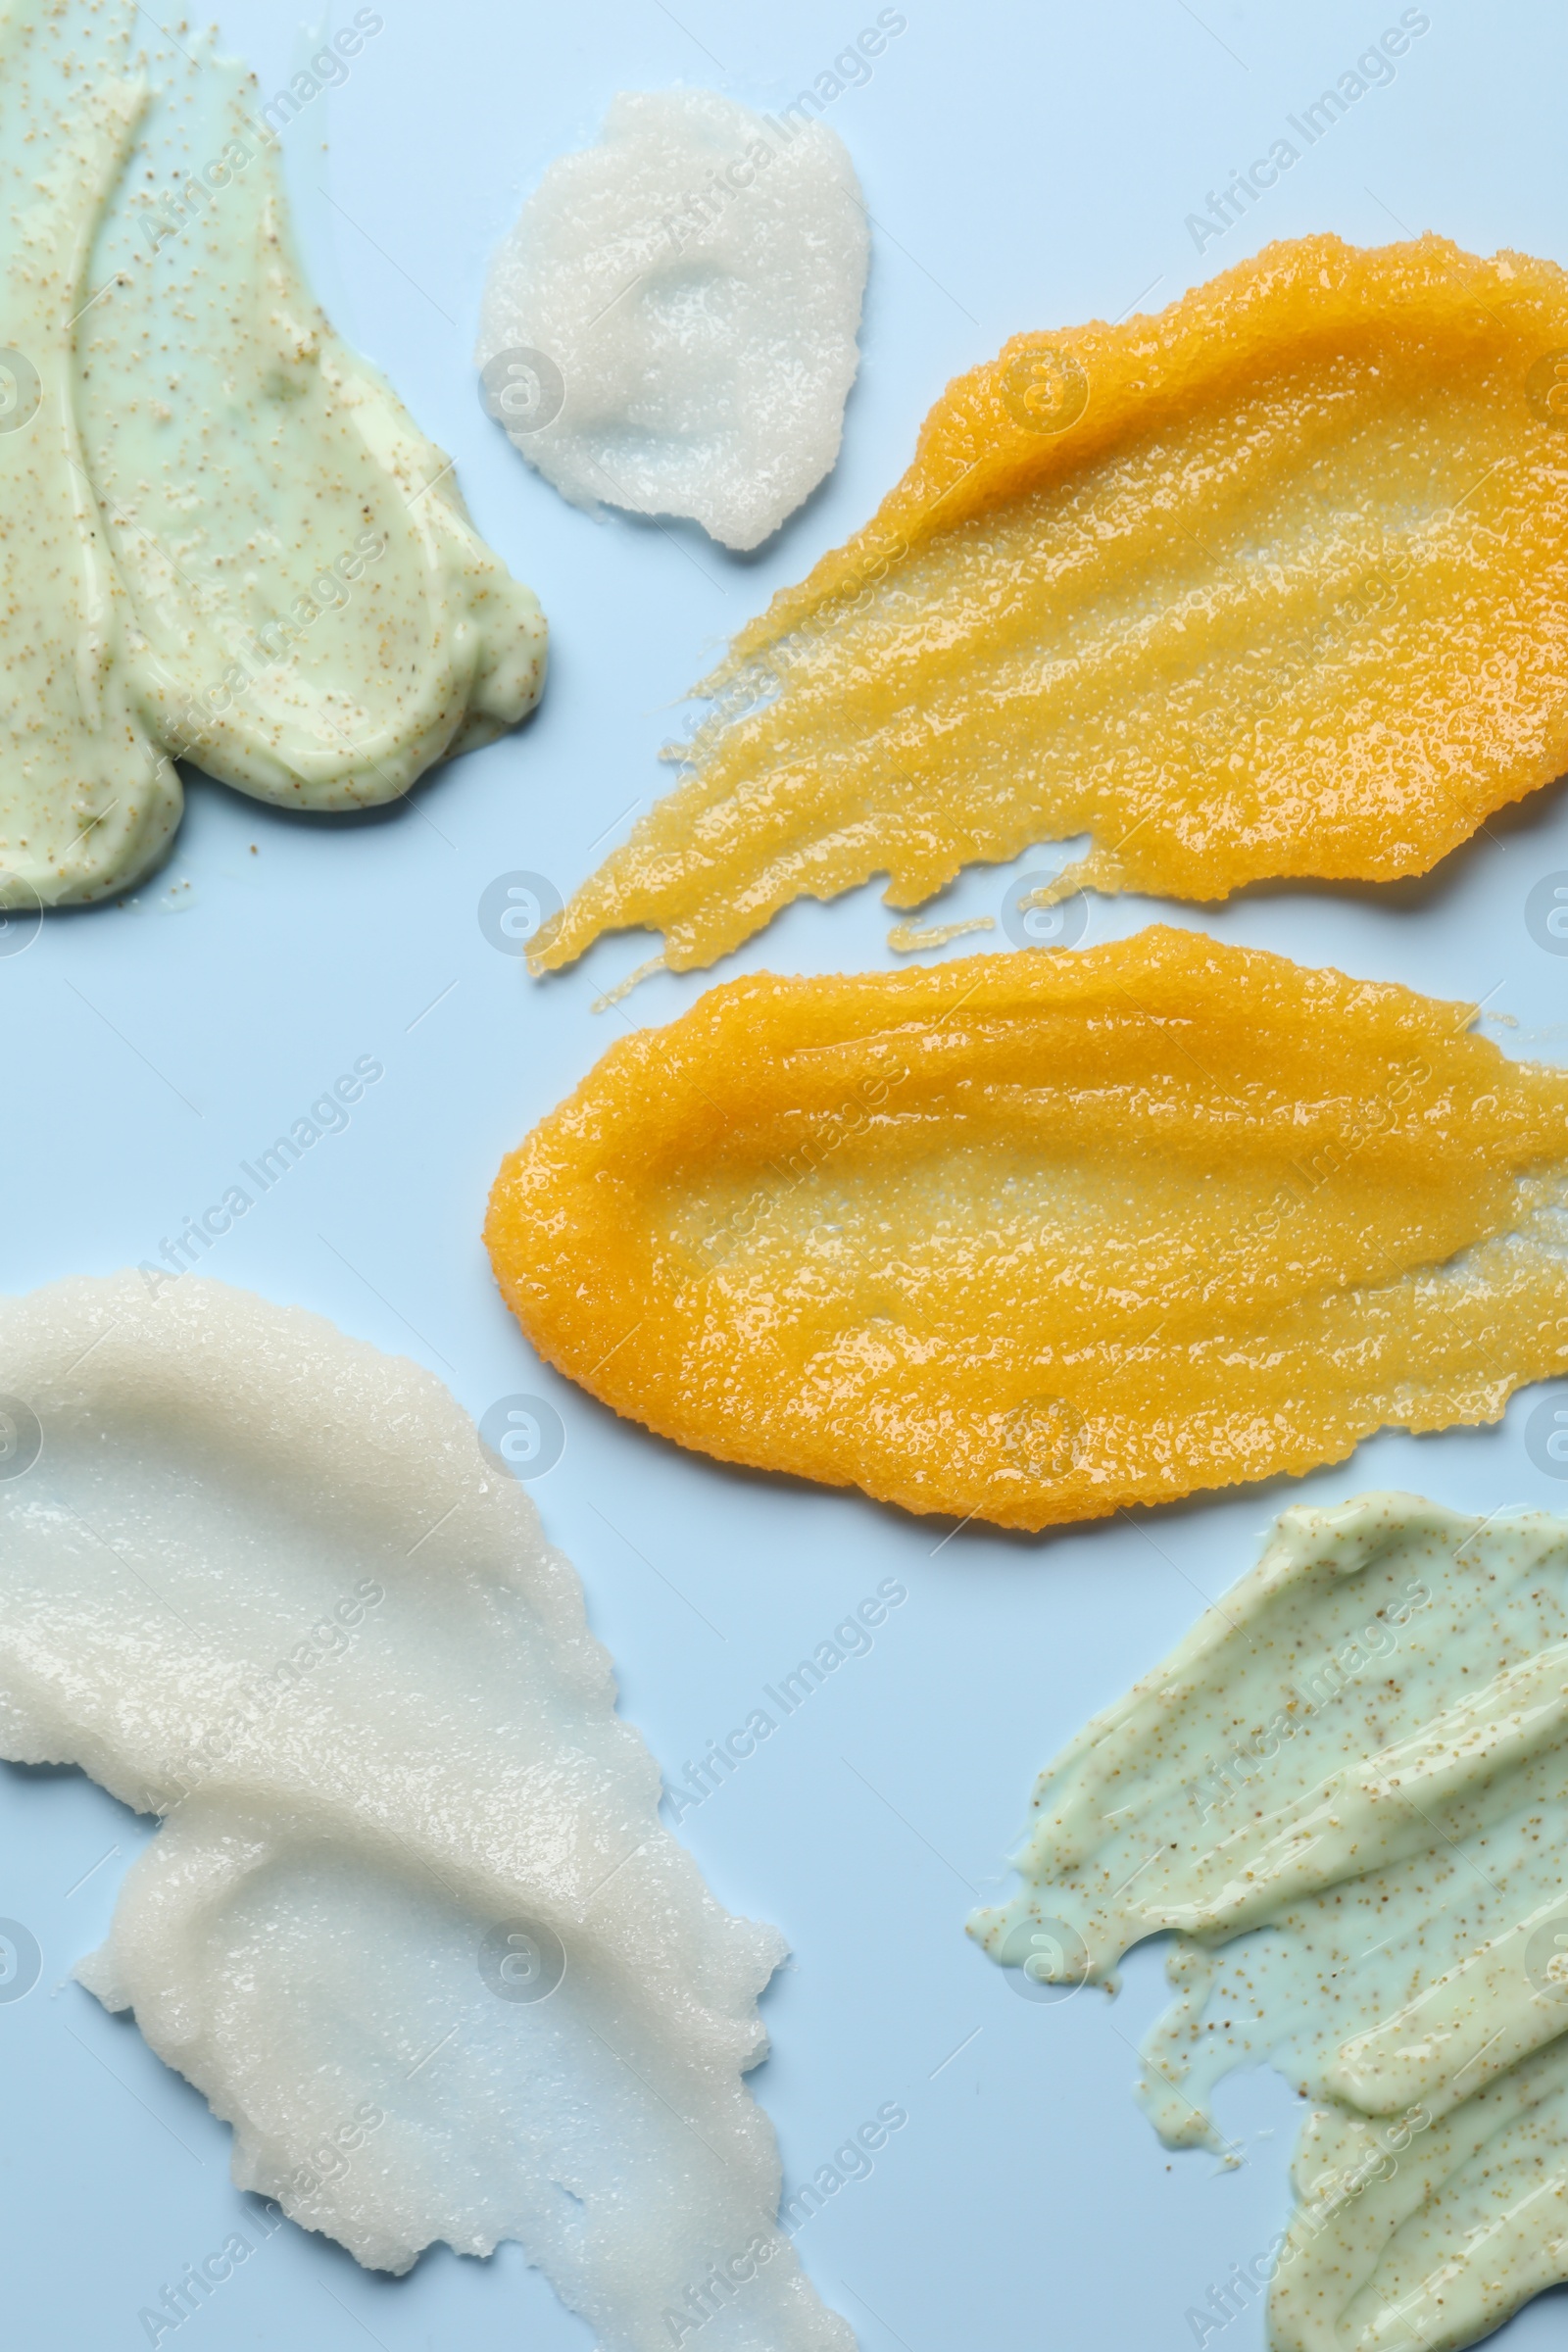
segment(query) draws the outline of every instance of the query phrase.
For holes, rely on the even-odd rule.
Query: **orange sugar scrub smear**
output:
[[[540,1354],[624,1416],[710,1455],[861,1490],[906,1508],[1031,1530],[1338,1460],[1385,1423],[1418,1431],[1498,1419],[1513,1389],[1568,1366],[1568,1073],[1511,1060],[1468,1029],[1474,1009],[1160,926],[1090,952],[987,956],[889,974],[803,979],[757,974],[711,990],[676,1023],[624,1038],[502,1166],[485,1233],[502,1291]]]
[[[749,626],[700,690],[714,706],[683,756],[687,772],[540,937],[535,969],[568,963],[605,930],[662,930],[671,969],[708,965],[802,894],[824,899],[884,874],[890,906],[917,906],[973,860],[1008,860],[1032,844],[1091,836],[1092,851],[1060,883],[1212,902],[1260,877],[1392,878],[1425,871],[1495,810],[1568,768],[1568,275],[1554,264],[1508,253],[1484,262],[1436,237],[1365,251],[1327,235],[1274,245],[1151,318],[1015,337],[997,360],[954,381],[924,422],[914,463],[867,527]]]

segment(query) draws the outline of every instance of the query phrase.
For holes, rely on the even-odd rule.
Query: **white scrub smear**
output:
[[[600,145],[553,162],[491,264],[476,353],[485,405],[525,457],[568,499],[591,508],[601,500],[641,514],[690,515],[725,546],[748,551],[766,539],[833,466],[840,447],[844,405],[858,366],[857,338],[867,267],[868,230],[856,174],[841,139],[821,122],[766,118],[708,91],[616,95]]]
[[[132,2006],[145,2038],[234,2125],[233,2178],[375,2267],[403,2272],[432,2240],[477,2255],[515,2237],[611,2352],[663,2352],[701,2328],[705,2352],[853,2352],[852,2329],[820,2305],[775,2223],[781,2176],[772,2131],[740,2079],[765,2052],[756,1997],[786,1949],[776,1930],[727,1916],[656,1814],[661,1777],[639,1735],[614,1714],[611,1662],[587,1629],[576,1574],[542,1539],[532,1500],[483,1454],[473,1427],[430,1373],[345,1338],[322,1320],[189,1276],[155,1300],[132,1275],[65,1283],[0,1306],[0,1752],[26,1763],[78,1763],[123,1802],[166,1819],[125,1880],[108,1941],[78,1972],[109,2008]]]

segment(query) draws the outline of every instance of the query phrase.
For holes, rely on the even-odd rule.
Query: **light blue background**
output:
[[[1402,1483],[1465,1507],[1568,1500],[1524,1455],[1525,1397],[1498,1431],[1379,1441],[1320,1477],[1037,1542],[915,1523],[858,1499],[713,1467],[623,1425],[537,1365],[494,1294],[478,1229],[496,1164],[628,1023],[665,1021],[710,982],[660,977],[605,1015],[590,1002],[651,950],[623,937],[543,986],[480,936],[475,904],[497,873],[534,868],[569,891],[668,778],[654,754],[684,723],[676,705],[727,635],[873,510],[944,382],[1019,330],[1156,306],[1268,239],[1330,227],[1365,243],[1431,226],[1483,253],[1507,244],[1568,262],[1564,29],[1545,7],[1430,6],[1431,31],[1201,260],[1183,220],[1398,18],[1396,5],[1148,0],[1084,9],[907,0],[907,29],[828,113],[857,162],[875,225],[861,368],[834,478],[755,561],[732,560],[692,529],[576,514],[528,471],[478,409],[469,358],[485,258],[547,160],[592,138],[613,90],[704,81],[771,109],[810,82],[877,12],[869,0],[802,0],[788,10],[698,0],[579,0],[564,11],[480,0],[383,0],[386,30],[288,133],[302,238],[323,301],[450,453],[478,525],[543,598],[554,639],[543,709],[515,738],[453,765],[382,821],[293,821],[198,779],[172,864],[129,905],[58,917],[0,972],[8,1081],[0,1281],[10,1290],[146,1258],[361,1054],[383,1059],[386,1078],[209,1256],[208,1269],[433,1366],[474,1414],[517,1389],[552,1396],[568,1432],[564,1457],[534,1489],[549,1532],[575,1559],[633,1718],[672,1778],[889,1574],[907,1582],[909,1601],[681,1831],[728,1905],[783,1924],[796,1954],[764,2001],[776,2053],[756,2078],[795,2185],[892,2099],[910,2122],[799,2236],[803,2260],[871,2352],[949,2352],[983,2341],[1054,2352],[1173,2352],[1195,2340],[1183,2314],[1282,2225],[1295,2101],[1271,2076],[1230,2084],[1219,2112],[1248,2154],[1239,2172],[1161,2151],[1130,2099],[1135,2043],[1161,1996],[1157,1952],[1138,1955],[1118,2000],[1020,2001],[960,1933],[967,1907],[996,1890],[1038,1766],[1245,1568],[1279,1505]],[[101,1933],[143,1826],[75,1775],[0,1774],[0,1906],[42,1941],[42,1982],[0,2015],[5,2339],[33,2352],[142,2343],[136,2311],[233,2227],[227,2136],[196,2094],[67,1979]],[[1568,810],[1555,790],[1499,818],[1426,883],[1384,891],[1261,890],[1218,910],[1157,910],[1224,937],[1489,1004],[1508,1050],[1568,1060],[1567,964],[1526,935],[1529,888],[1568,864]],[[180,2332],[208,2347],[581,2348],[588,2337],[513,2247],[486,2265],[437,2252],[394,2283],[288,2225]],[[721,970],[888,966],[886,915],[870,891],[828,907],[798,906]],[[221,28],[275,89],[303,52],[279,0],[226,0]],[[997,910],[1005,876],[981,871],[950,895],[953,915]],[[1136,929],[1155,908],[1093,902],[1091,941]],[[1553,2341],[1561,2303],[1516,2322],[1509,2352]],[[1255,2312],[1226,2330],[1226,2352],[1262,2342]]]

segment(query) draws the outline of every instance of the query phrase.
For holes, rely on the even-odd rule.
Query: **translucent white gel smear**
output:
[[[1141,2099],[1165,2143],[1226,2146],[1209,2107],[1217,2079],[1268,2057],[1311,2102],[1294,2166],[1296,2205],[1287,2230],[1240,2255],[1250,2293],[1268,2292],[1268,2339],[1277,2352],[1443,2352],[1473,2343],[1568,2268],[1568,1520],[1534,1512],[1476,1520],[1407,1495],[1370,1494],[1334,1510],[1287,1509],[1261,1558],[1162,1663],[1081,1733],[1040,1780],[1014,1899],[969,1923],[992,1956],[1047,1979],[1111,1982],[1120,1953],[1157,1930],[1175,1930],[1167,1970],[1179,1997],[1147,2040]],[[1218,2310],[1189,2312],[1193,2340],[1206,2344],[1224,2324]]]
[[[178,47],[128,0],[0,0],[0,906],[85,903],[117,892],[151,870],[168,850],[180,814],[179,757],[246,793],[292,808],[346,810],[399,797],[436,760],[496,736],[533,706],[542,681],[546,633],[538,606],[472,530],[447,459],[416,427],[384,380],[344,346],[314,300],[295,257],[272,133],[251,76],[186,30]]]
[[[23,1762],[78,1763],[124,1803],[165,1819],[124,1882],[108,1940],[77,1972],[234,2126],[233,2178],[375,2267],[402,2272],[435,2239],[475,2255],[514,2237],[612,2352],[662,2352],[695,2334],[720,2352],[854,2352],[851,2328],[820,2306],[776,2222],[781,2174],[772,2132],[741,2081],[766,2050],[755,2000],[786,1947],[775,1930],[726,1915],[656,1814],[661,1777],[639,1735],[616,1716],[611,1662],[587,1629],[577,1575],[542,1539],[532,1500],[483,1454],[473,1427],[431,1374],[349,1340],[318,1319],[188,1275],[151,1298],[138,1276],[67,1282],[1,1305],[0,1753]]]
[[[720,544],[748,551],[771,534],[836,464],[846,400],[855,375],[869,246],[866,215],[854,168],[838,134],[797,106],[775,120],[710,91],[680,89],[613,97],[599,145],[554,160],[490,264],[476,354],[485,405],[522,454],[567,498],[592,510],[603,502],[645,514],[691,515]]]

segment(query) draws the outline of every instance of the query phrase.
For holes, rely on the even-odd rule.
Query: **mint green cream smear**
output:
[[[991,1956],[1046,1980],[1113,1983],[1117,1959],[1144,1936],[1174,1930],[1167,1973],[1178,1996],[1146,2041],[1141,2101],[1165,2144],[1224,2146],[1209,2106],[1219,2077],[1269,2058],[1311,2102],[1295,2162],[1292,2221],[1244,2272],[1268,2297],[1269,2342],[1280,2352],[1441,2352],[1475,2342],[1568,2268],[1568,1520],[1531,1512],[1480,1521],[1399,1494],[1370,1494],[1334,1510],[1287,1509],[1259,1562],[1126,1697],[1094,1720],[1039,1781],[1016,1897],[969,1923]]]
[[[87,903],[136,882],[166,855],[181,812],[178,757],[250,795],[292,808],[342,811],[398,798],[436,760],[495,737],[532,708],[542,681],[546,632],[537,603],[473,532],[445,456],[421,435],[381,376],[347,350],[314,301],[293,251],[275,146],[253,79],[179,26],[178,48],[129,0],[0,0],[0,906]]]

